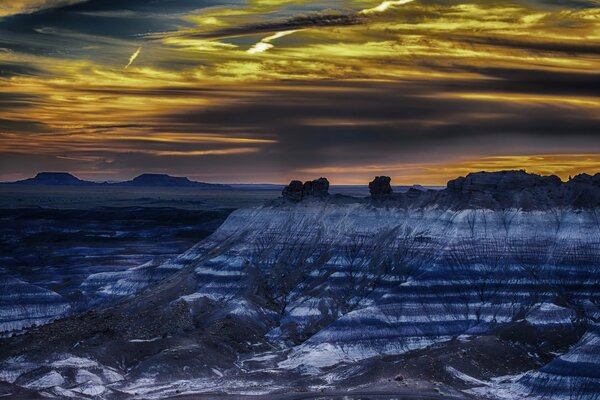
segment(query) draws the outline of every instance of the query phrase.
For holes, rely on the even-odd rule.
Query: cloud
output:
[[[464,176],[471,172],[478,171],[525,170],[531,173],[536,173],[546,175],[556,175],[564,180],[581,173],[595,173],[600,170],[600,154],[562,154],[539,154],[505,155],[482,157],[459,157],[451,160],[436,162],[409,162],[397,164],[369,164],[357,166],[344,167],[309,168],[299,171],[310,176],[336,176],[341,182],[365,185],[374,176],[382,173],[391,176],[394,184],[404,184],[408,185],[416,183],[424,185],[436,185],[443,186],[446,182],[459,176]]]
[[[323,27],[348,26],[361,24],[362,20],[358,15],[352,14],[326,13],[315,13],[303,16],[297,16],[290,18],[278,20],[271,22],[256,23],[229,27],[217,30],[205,31],[186,30],[177,32],[171,32],[152,34],[146,36],[157,39],[180,36],[191,38],[212,39],[243,36],[274,32],[295,30],[308,28]]]
[[[27,65],[20,63],[4,63],[0,62],[0,78],[8,78],[18,76],[33,76],[41,74],[43,72],[38,68],[33,66]]]
[[[0,49],[0,79],[0,158],[5,174],[30,173],[38,169],[99,170],[107,168],[116,175],[156,169],[224,181],[285,181],[294,176],[309,178],[318,171],[330,171],[333,182],[367,181],[363,174],[404,166],[412,172],[394,171],[395,177],[406,179],[428,171],[433,178],[436,167],[457,173],[465,156],[480,166],[501,165],[488,158],[544,154],[582,154],[598,146],[600,100],[600,59],[597,50],[598,9],[568,6],[567,1],[558,7],[523,6],[520,2],[472,0],[462,2],[442,0],[336,2],[337,10],[322,10],[323,3],[282,1],[233,1],[225,5],[206,0],[198,11],[198,1],[92,0],[68,6],[0,19]],[[534,163],[534,159],[503,159],[502,165]],[[143,65],[139,64],[140,36],[155,39],[143,43]],[[122,73],[127,60],[137,67]]]
[[[0,2],[0,17],[13,15],[27,13],[31,13],[50,8],[54,8],[86,1],[87,0],[9,0]]]
[[[12,92],[0,91],[0,110],[9,110],[13,111],[16,109],[26,109],[39,102],[43,99],[41,96],[33,94],[27,93],[20,93]]]

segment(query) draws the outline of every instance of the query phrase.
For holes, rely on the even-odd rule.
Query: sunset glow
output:
[[[553,2],[549,1],[392,1],[294,2],[283,0],[242,2],[204,8],[181,1],[152,5],[56,0],[14,2],[0,7],[0,180],[27,177],[40,170],[72,171],[82,177],[127,178],[139,172],[159,171],[219,182],[285,182],[294,177],[311,178],[325,174],[334,184],[363,183],[376,174],[390,174],[396,184],[444,184],[448,179],[475,170],[523,169],[567,178],[575,173],[600,171],[600,80],[600,9],[594,1]]]

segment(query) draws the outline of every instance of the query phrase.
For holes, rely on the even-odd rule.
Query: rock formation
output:
[[[511,170],[513,171],[483,172],[471,173],[466,176],[455,179],[448,182],[447,187],[449,191],[459,192],[469,195],[480,192],[509,192],[520,191],[525,189],[529,190],[540,187],[547,189],[554,189],[560,186],[562,182],[558,176],[542,176],[535,174],[530,174],[522,170]]]
[[[391,195],[393,192],[391,185],[391,178],[387,176],[377,176],[373,181],[369,183],[369,187],[370,193],[372,197],[379,197],[389,195]]]
[[[302,199],[303,191],[303,185],[301,181],[297,180],[292,180],[289,185],[282,190],[282,194],[284,198],[294,201],[299,201]]]
[[[306,181],[303,185],[301,181],[295,180],[291,181],[289,185],[282,190],[282,194],[284,198],[296,202],[300,201],[304,198],[324,198],[328,196],[329,182],[326,178],[320,177],[322,178],[310,181]]]
[[[205,183],[207,182],[200,182],[192,181],[186,177],[178,177],[165,174],[157,174],[145,173],[147,174],[142,174],[129,181],[120,182],[112,185],[140,187],[179,187],[202,188],[228,188],[228,185]]]
[[[303,191],[303,197],[326,197],[329,193],[328,194],[329,186],[329,181],[325,178],[321,177],[321,178],[311,181],[304,182]]]
[[[567,182],[563,182],[556,176],[543,176],[519,171],[482,172],[471,173],[466,176],[449,181],[446,190],[441,192],[436,202],[458,208],[468,208],[472,207],[496,209],[502,208],[545,209],[570,206],[587,208],[600,206],[600,173],[594,176],[586,175],[579,175]]]
[[[317,181],[307,182],[303,185],[300,181],[294,181],[283,190],[283,197],[297,202],[306,197],[320,197],[337,204],[377,201],[373,204],[405,208],[406,207],[421,208],[433,206],[456,210],[475,209],[484,209],[499,210],[503,209],[546,210],[559,207],[589,208],[600,207],[600,173],[593,176],[585,174],[578,175],[564,183],[558,176],[543,176],[520,171],[480,172],[473,173],[448,181],[446,189],[436,190],[413,187],[405,192],[393,193],[390,177],[379,176],[369,183],[371,196],[365,200],[339,195],[327,197],[324,187],[328,186],[328,182],[323,178]],[[322,185],[323,189],[315,190],[316,184]]]

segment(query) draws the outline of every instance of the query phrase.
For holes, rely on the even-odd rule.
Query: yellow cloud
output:
[[[50,134],[24,137],[14,134],[8,125],[1,128],[0,151],[65,154],[73,149],[89,151],[102,148],[108,151],[127,151],[129,142],[168,147],[150,151],[154,153],[178,155],[182,151],[167,146],[178,144],[194,145],[185,154],[233,154],[217,152],[226,150],[207,148],[208,144],[226,145],[232,151],[255,151],[271,144],[271,140],[251,133],[269,121],[258,121],[245,136],[237,133],[221,136],[183,134],[173,127],[161,125],[161,118],[168,113],[203,112],[219,107],[258,101],[254,85],[277,94],[280,81],[351,82],[363,90],[372,82],[403,82],[424,85],[441,81],[450,85],[430,95],[438,99],[509,104],[521,107],[539,105],[561,110],[568,108],[591,114],[600,109],[600,97],[589,91],[587,96],[563,92],[519,93],[520,88],[484,90],[482,82],[500,79],[486,74],[487,70],[512,69],[579,75],[600,72],[600,58],[594,49],[600,46],[600,9],[539,9],[508,1],[430,2],[407,1],[352,1],[339,6],[350,15],[359,15],[359,23],[346,26],[313,26],[309,28],[283,30],[265,37],[249,48],[248,40],[258,34],[242,32],[234,38],[198,39],[185,34],[247,26],[261,27],[270,22],[278,9],[295,2],[284,0],[255,1],[239,7],[214,7],[187,15],[184,19],[198,25],[193,29],[159,37],[144,47],[144,64],[131,68],[142,50],[138,47],[129,59],[127,73],[123,73],[124,55],[140,43],[122,40],[105,47],[115,48],[116,58],[93,52],[85,59],[37,56],[2,51],[3,62],[26,65],[44,71],[43,77],[32,74],[0,78],[0,94],[22,97],[20,107],[0,109],[0,119],[36,122],[51,130]],[[539,160],[532,156],[492,159],[488,158],[427,165],[421,164],[396,166],[395,178],[405,183],[421,182],[438,184],[469,169],[522,168],[565,175],[598,167],[596,155],[551,155]],[[347,182],[363,183],[373,174],[395,166],[368,165],[356,167],[310,170],[307,178],[322,171]],[[17,1],[0,5],[1,16],[77,1]],[[315,118],[303,119],[311,126],[349,126],[357,123],[347,118]],[[276,40],[293,33],[294,39],[270,52]],[[142,121],[162,132],[148,132],[146,128],[131,127],[133,121]],[[453,89],[456,82],[477,84],[468,92]],[[443,124],[449,121],[425,121],[414,118],[405,124]],[[284,89],[311,91],[308,85]],[[349,90],[331,85],[326,90]],[[365,176],[359,176],[358,168],[364,168]]]
[[[18,14],[35,12],[43,9],[57,7],[77,3],[85,0],[4,0],[0,2],[0,17]]]

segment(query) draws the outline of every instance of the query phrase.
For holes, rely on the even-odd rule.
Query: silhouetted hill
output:
[[[94,182],[86,181],[80,179],[69,173],[63,172],[39,172],[35,177],[13,182],[13,184],[26,185],[57,185],[64,186],[68,185],[87,186],[94,185]]]
[[[105,182],[93,182],[80,179],[70,173],[62,172],[40,172],[35,177],[8,183],[16,185],[41,185],[64,186],[116,186],[139,187],[188,187],[209,189],[212,188],[218,189],[231,188],[227,185],[192,181],[185,177],[176,177],[165,174],[152,174],[150,173],[142,174],[133,179],[128,181],[111,183]]]
[[[132,180],[123,182],[115,183],[115,185],[125,186],[146,187],[191,187],[214,188],[226,188],[230,186],[219,184],[213,184],[202,182],[191,181],[186,177],[177,177],[164,174],[155,174],[147,173],[137,176]]]

